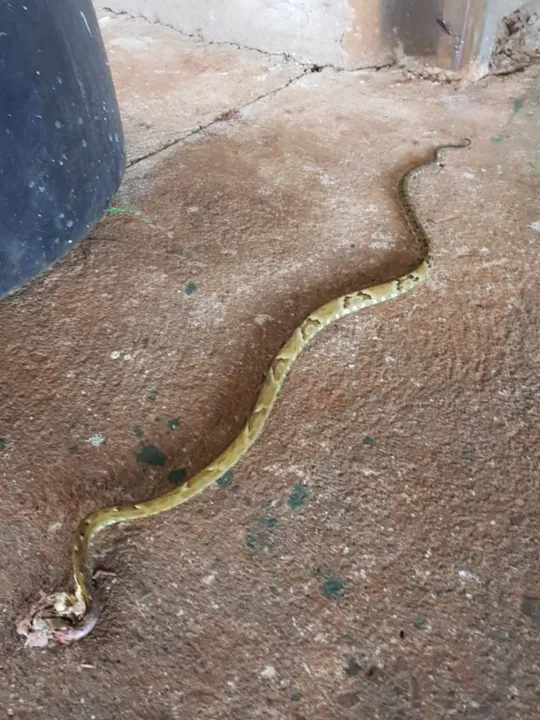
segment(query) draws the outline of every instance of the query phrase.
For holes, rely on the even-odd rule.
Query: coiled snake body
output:
[[[270,414],[289,371],[302,351],[316,335],[330,324],[352,313],[405,294],[424,281],[431,266],[430,240],[418,217],[410,199],[408,185],[412,177],[439,161],[439,153],[446,148],[465,148],[471,143],[467,138],[458,143],[438,145],[429,159],[407,171],[401,178],[398,189],[399,201],[410,231],[421,248],[421,262],[414,270],[392,281],[338,297],[311,313],[293,333],[274,358],[247,423],[232,443],[212,462],[182,485],[152,500],[123,507],[110,507],[94,512],[80,522],[73,549],[73,568],[75,589],[72,595],[61,593],[43,597],[27,617],[18,623],[18,633],[26,635],[28,644],[45,645],[51,639],[61,644],[68,644],[88,635],[99,619],[100,603],[91,567],[91,546],[96,535],[109,526],[159,514],[177,507],[200,493],[220,478],[238,462],[258,438]]]

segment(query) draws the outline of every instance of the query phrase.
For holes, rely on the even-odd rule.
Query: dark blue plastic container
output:
[[[124,140],[116,97],[98,24],[91,0],[0,0],[0,298],[23,285],[61,257],[83,238],[104,213],[120,184],[125,166]]]

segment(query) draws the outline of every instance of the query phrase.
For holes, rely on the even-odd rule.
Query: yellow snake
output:
[[[110,507],[94,512],[80,522],[73,549],[73,568],[75,589],[73,594],[59,593],[43,597],[26,617],[18,623],[18,633],[26,635],[28,644],[44,645],[51,639],[60,644],[69,644],[87,635],[95,626],[99,618],[101,605],[91,567],[91,547],[96,535],[109,526],[159,514],[177,507],[200,493],[220,478],[240,460],[259,437],[272,410],[289,371],[302,351],[318,333],[335,321],[372,305],[404,295],[426,278],[431,264],[429,237],[417,215],[409,196],[409,181],[422,170],[438,162],[440,151],[449,148],[464,148],[471,144],[468,138],[456,143],[436,146],[430,158],[405,172],[400,181],[398,189],[399,202],[411,233],[421,247],[421,262],[414,270],[392,281],[338,297],[311,313],[293,333],[274,358],[249,418],[237,437],[216,459],[182,485],[154,499],[122,507]],[[40,635],[39,641],[35,639],[34,634]]]

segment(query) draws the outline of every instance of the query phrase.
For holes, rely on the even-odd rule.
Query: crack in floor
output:
[[[315,71],[306,69],[298,75],[290,79],[284,84],[279,87],[258,96],[252,100],[236,108],[231,108],[223,112],[217,117],[205,124],[202,124],[197,127],[138,158],[128,161],[126,168],[127,169],[172,147],[207,130],[214,125],[224,121],[224,116],[235,116],[243,110],[266,98],[270,97],[284,90],[300,79]]]
[[[239,107],[226,109],[215,118],[188,131],[141,156],[133,158],[126,163],[126,169],[130,169],[137,164],[189,139],[223,121],[226,116],[231,117],[235,116],[243,110],[265,99],[281,92],[308,74],[321,72],[326,69],[339,73],[353,73],[363,71],[377,71],[390,68],[396,65],[395,61],[384,64],[370,65],[347,69],[330,64],[304,63],[297,60],[286,52],[275,53],[226,41],[205,41],[201,35],[188,33],[159,20],[154,22],[141,15],[133,15],[125,11],[118,11],[106,6],[100,6],[100,10],[107,12],[116,17],[123,16],[132,20],[140,19],[152,25],[157,25],[170,29],[184,37],[201,42],[205,47],[212,46],[224,46],[233,47],[239,50],[253,51],[268,57],[281,58],[285,63],[293,62],[301,71],[282,85],[266,93],[260,95]]]
[[[299,61],[290,54],[284,51],[278,52],[273,52],[261,49],[256,47],[244,45],[230,41],[221,41],[205,40],[202,34],[194,33],[189,33],[159,19],[153,21],[144,16],[139,14],[135,15],[125,11],[115,10],[106,6],[100,6],[101,10],[109,13],[116,17],[122,16],[134,20],[140,19],[150,24],[167,28],[185,37],[201,42],[205,47],[218,46],[232,47],[239,50],[250,51],[255,52],[268,57],[280,58],[285,61],[292,62],[312,72],[317,72],[323,69],[331,69],[337,72],[356,72],[364,70],[378,70],[392,67],[396,65],[395,59],[389,62],[371,65],[361,65],[350,68],[348,68],[330,63],[321,64]]]

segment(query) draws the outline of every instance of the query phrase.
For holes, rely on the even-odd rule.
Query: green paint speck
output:
[[[519,97],[514,100],[513,107],[513,112],[516,113],[523,107],[524,102],[524,98],[523,97]]]
[[[141,216],[143,211],[133,208],[123,207],[117,206],[110,206],[106,212],[110,214],[129,214],[135,216]],[[143,221],[148,224],[150,221],[148,217],[143,217]]]
[[[463,450],[461,453],[461,457],[466,460],[473,462],[476,460],[475,456],[473,452],[469,450]]]
[[[191,282],[186,286],[185,291],[186,295],[190,295],[196,292],[197,288],[196,284],[192,282]]]
[[[420,629],[424,627],[425,625],[425,620],[422,618],[418,616],[414,618],[413,622],[415,626],[416,627]]]
[[[217,484],[221,487],[226,488],[224,487],[228,487],[232,484],[233,480],[233,475],[232,470],[229,470],[217,480]]]
[[[71,454],[75,454],[78,452],[78,448],[76,445],[68,448],[68,452]]]
[[[329,576],[323,582],[321,588],[322,593],[327,599],[339,602],[343,599],[345,589],[345,585],[343,581],[335,577]]]
[[[290,699],[295,702],[296,702],[300,701],[301,697],[301,695],[299,692],[295,691],[292,691],[290,695]]]
[[[139,438],[141,438],[143,435],[143,431],[140,427],[136,426],[134,429],[135,435]]]
[[[306,500],[310,497],[310,492],[308,488],[302,483],[296,483],[293,487],[288,499],[288,504],[291,509],[295,510],[302,506]]]
[[[169,482],[173,484],[178,485],[182,484],[185,480],[187,476],[187,471],[184,467],[179,469],[175,469],[170,471],[168,475]]]
[[[314,576],[322,576],[321,591],[322,593],[327,599],[339,602],[343,599],[345,590],[345,583],[340,578],[335,577],[331,569],[318,567],[311,573]]]
[[[3,451],[5,448],[6,442],[4,438],[0,438],[0,451]]]
[[[148,465],[157,466],[162,466],[165,464],[166,458],[165,454],[153,445],[147,445],[143,444],[141,450],[136,456],[137,461]]]
[[[155,400],[157,396],[157,392],[156,390],[152,390],[146,393],[146,398],[150,400]]]
[[[500,133],[500,134],[491,138],[491,142],[494,144],[499,144],[503,141],[505,137],[504,133]]]
[[[167,425],[169,430],[173,430],[179,427],[180,423],[180,420],[176,418],[177,419],[172,419],[168,420]]]
[[[366,435],[363,439],[362,441],[363,445],[367,446],[368,447],[373,447],[375,443],[375,440],[370,436]]]

